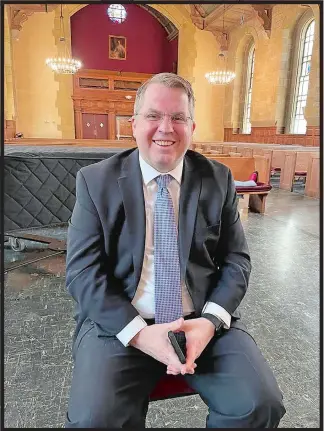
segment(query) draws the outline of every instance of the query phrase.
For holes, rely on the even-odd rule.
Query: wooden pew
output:
[[[310,154],[307,170],[307,174],[305,188],[305,195],[308,196],[318,198],[320,197],[320,156],[319,152]]]
[[[308,173],[309,166],[309,162],[312,157],[318,155],[319,157],[319,152],[301,151],[303,152],[287,151],[284,154],[283,166],[281,170],[280,181],[280,188],[286,190],[293,191],[293,186],[295,177],[307,177]]]
[[[210,152],[209,153],[213,155],[213,154],[216,155],[222,155],[222,152],[221,151],[217,151],[217,150],[212,149],[208,151]]]
[[[280,179],[280,183],[279,188],[286,190],[292,191],[293,189],[293,183],[295,171],[296,159],[296,152],[290,151],[288,152],[283,152],[283,156],[280,169],[281,169]]]
[[[251,157],[251,153],[254,155],[260,155],[269,159],[271,168],[267,182],[270,182],[271,173],[280,172],[280,188],[287,190],[292,190],[295,177],[302,177],[307,178],[308,165],[310,154],[319,154],[320,147],[305,147],[298,145],[279,145],[273,144],[251,143],[225,142],[222,144],[210,144],[210,148],[217,148],[218,151],[223,151],[222,157],[226,151],[226,153],[233,152],[239,153],[244,157]],[[295,167],[293,170],[292,166],[295,162]],[[232,150],[236,145],[236,150],[232,151]],[[296,161],[294,155],[296,152]],[[316,164],[315,160],[312,165]]]
[[[309,160],[309,159],[313,153],[314,154],[311,150],[309,151],[299,151],[297,152],[296,161],[295,172],[295,176],[306,176],[308,170]]]
[[[216,157],[230,157],[230,154],[223,154],[218,152],[218,151],[213,150],[205,151],[207,150],[198,151],[201,153],[201,154],[208,158],[215,156]]]
[[[196,141],[191,144],[190,149],[196,150],[196,148],[200,148],[204,151],[202,152],[207,152],[211,150],[216,150],[222,152],[222,146],[223,148],[222,142],[213,141],[199,142],[201,141]]]
[[[273,149],[272,151],[271,166],[272,172],[281,172],[282,169],[284,165],[284,162],[286,150]]]
[[[269,168],[270,166],[269,172],[269,176],[267,180],[268,183],[270,183],[271,171],[273,164],[273,160],[272,162],[273,156],[273,152],[271,149],[259,148],[253,148],[252,150],[253,156],[261,156],[266,158],[269,162]]]
[[[237,146],[237,150],[235,150],[243,156],[246,157],[253,157],[253,149],[249,147],[243,147]]]
[[[270,185],[268,181],[270,168],[270,160],[262,156],[246,157],[234,157],[212,156],[208,156],[209,159],[218,161],[219,162],[230,168],[234,179],[240,181],[246,181],[254,171],[258,171],[258,185],[255,187],[237,187],[237,194],[243,196],[244,205],[249,208],[252,212],[263,213],[265,212],[265,202],[268,194],[272,187]]]
[[[214,144],[210,144],[210,150],[214,150],[220,152],[218,153],[223,153],[223,145],[218,143],[212,143]]]
[[[223,154],[229,154],[231,152],[236,152],[237,148],[237,146],[235,145],[223,145]]]

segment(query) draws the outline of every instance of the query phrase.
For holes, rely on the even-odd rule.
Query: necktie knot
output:
[[[163,188],[167,188],[167,187],[173,178],[171,175],[167,174],[163,175],[160,175],[157,177],[155,179],[158,185],[159,189]]]

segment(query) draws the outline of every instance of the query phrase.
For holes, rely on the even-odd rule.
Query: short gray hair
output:
[[[175,74],[171,73],[160,73],[153,76],[140,87],[138,89],[136,95],[134,106],[134,114],[138,113],[142,104],[145,93],[147,89],[150,84],[161,84],[169,88],[179,88],[184,90],[188,97],[190,117],[194,120],[194,116],[195,100],[193,90],[191,85],[188,81],[181,77]]]

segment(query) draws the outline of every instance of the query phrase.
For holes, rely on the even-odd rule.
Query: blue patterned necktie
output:
[[[167,188],[168,185],[173,178],[170,174],[159,176],[155,179],[158,185],[154,214],[154,263],[155,285],[155,323],[165,323],[173,321],[183,316],[181,284],[180,267],[178,243],[178,234],[173,205],[171,196]],[[180,345],[183,347],[184,333],[178,333],[176,336]]]

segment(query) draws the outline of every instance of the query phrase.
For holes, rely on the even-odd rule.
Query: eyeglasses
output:
[[[143,113],[136,113],[135,116],[139,115],[143,116],[145,120],[150,122],[157,123],[161,123],[163,120],[165,116],[169,117],[172,123],[177,124],[187,124],[188,120],[191,120],[192,118],[180,113],[171,114],[161,113],[163,112],[153,111],[155,112],[150,112],[142,114]]]

